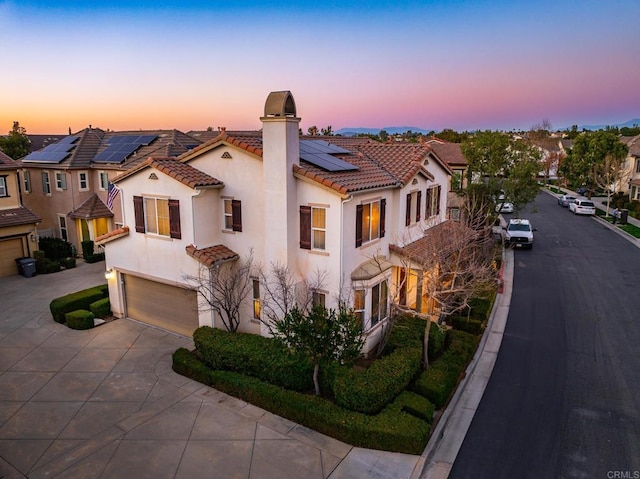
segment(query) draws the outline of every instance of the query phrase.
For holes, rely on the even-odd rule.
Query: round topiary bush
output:
[[[94,314],[89,311],[85,310],[76,310],[65,314],[66,323],[69,328],[79,330],[90,329],[94,327]]]

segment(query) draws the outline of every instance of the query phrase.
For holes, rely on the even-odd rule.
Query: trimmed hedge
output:
[[[38,242],[39,250],[43,251],[46,257],[52,260],[60,260],[69,257],[73,255],[72,245],[67,241],[59,238],[51,237],[41,237]]]
[[[472,357],[477,347],[478,337],[462,331],[449,330],[447,334],[448,347],[441,357],[435,360],[426,371],[422,373],[412,386],[411,390],[427,398],[439,409],[444,407],[457,385],[458,381]]]
[[[93,313],[95,317],[104,318],[111,315],[110,302],[109,297],[103,298],[90,304],[89,310]]]
[[[224,330],[204,326],[195,330],[193,336],[195,346],[205,364],[215,370],[232,371],[256,378],[277,386],[290,390],[304,392],[313,390],[313,365],[307,358],[288,351],[272,339],[254,334],[244,333],[231,333]]]
[[[396,409],[409,414],[430,424],[432,423],[436,408],[434,404],[424,397],[415,393],[408,391],[403,391],[388,408],[392,409]]]
[[[75,268],[76,266],[76,260],[73,256],[68,258],[64,258],[59,260],[60,265],[64,268],[67,269]]]
[[[59,262],[52,260],[48,258],[41,259],[36,259],[36,273],[41,274],[48,274],[57,272],[61,271],[61,266]]]
[[[469,302],[470,309],[471,311],[470,316],[474,319],[484,321],[488,319],[492,308],[495,295],[491,294],[490,296],[486,297],[482,297],[472,298]]]
[[[105,253],[95,253],[97,254],[92,254],[84,257],[86,263],[94,263],[105,260]]]
[[[432,324],[429,331],[428,354],[428,358],[430,362],[434,360],[441,355],[445,348],[446,344],[446,336],[447,338],[446,330],[442,329],[436,324]]]
[[[65,323],[65,314],[76,310],[83,309],[88,310],[91,304],[103,298],[108,296],[108,286],[105,284],[60,297],[52,300],[49,307],[54,320],[59,323]]]
[[[423,319],[412,317],[402,317],[397,319],[390,334],[384,353],[388,354],[398,349],[404,348],[411,345],[422,348],[425,328],[425,323]]]
[[[94,314],[89,311],[80,309],[65,314],[66,323],[68,327],[73,329],[80,330],[90,329],[94,327]]]
[[[483,321],[477,319],[469,318],[462,316],[451,316],[448,321],[454,329],[467,332],[471,334],[478,335],[482,333],[484,329]]]
[[[285,390],[278,387],[244,375],[227,371],[210,370],[189,351],[182,348],[176,351],[173,356],[173,367],[174,371],[270,411],[295,422],[355,446],[411,454],[421,454],[426,445],[430,430],[428,423],[402,411],[405,404],[393,404],[375,417],[345,410],[320,397],[302,394],[298,392]]]

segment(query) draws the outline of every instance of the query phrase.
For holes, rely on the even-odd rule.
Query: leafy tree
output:
[[[25,156],[30,153],[30,147],[31,143],[26,133],[26,129],[20,126],[18,121],[14,121],[12,129],[6,137],[0,137],[0,150],[10,157],[16,160]]]
[[[291,349],[308,357],[314,365],[313,378],[316,395],[320,395],[318,376],[320,367],[334,361],[344,364],[352,364],[360,357],[362,347],[364,343],[364,336],[359,323],[353,313],[342,308],[338,311],[317,305],[306,312],[295,306],[282,318],[275,318],[272,325],[275,338]]]
[[[484,191],[489,195],[497,198],[502,194],[518,208],[532,201],[538,193],[537,175],[541,167],[540,160],[541,156],[540,151],[537,147],[525,141],[512,139],[508,134],[494,131],[480,131],[470,137],[462,143],[461,148],[468,165],[468,184],[481,183],[485,185]]]
[[[443,129],[440,133],[436,134],[437,138],[453,143],[460,143],[469,137],[468,132],[460,133],[452,129]]]
[[[324,136],[333,136],[333,132],[332,127],[333,126],[329,125],[325,128],[322,128],[321,130],[321,134]]]
[[[308,128],[308,134],[311,136],[318,136],[319,130],[317,126],[314,125]]]
[[[386,142],[389,138],[388,132],[385,130],[380,130],[380,131],[378,135],[380,141],[382,142]]]
[[[640,126],[636,124],[635,124],[631,127],[622,127],[620,130],[620,134],[623,136],[635,136],[640,135]]]

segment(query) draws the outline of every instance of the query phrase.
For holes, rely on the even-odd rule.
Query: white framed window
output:
[[[51,196],[51,188],[49,172],[47,171],[42,171],[41,175],[42,181],[42,186],[43,192],[47,195]]]
[[[58,224],[59,228],[60,238],[66,241],[68,241],[68,234],[66,216],[62,215],[58,215]]]
[[[233,230],[233,221],[232,198],[225,198],[223,201],[224,205],[224,209],[223,213],[224,217],[224,229],[229,231]]]
[[[385,206],[386,202],[385,198],[362,203],[356,206],[356,247],[384,236]]]
[[[358,321],[364,331],[366,329],[365,320],[365,289],[355,289],[354,292],[354,315]]]
[[[325,251],[326,247],[326,209],[319,207],[311,207],[312,216],[311,229],[312,233],[311,237],[312,241],[312,249]]]
[[[223,198],[223,229],[226,231],[242,232],[241,201],[231,198]]]
[[[440,214],[440,208],[441,188],[440,184],[436,186],[430,187],[426,190],[426,205],[425,218],[436,216]]]
[[[89,188],[89,181],[88,172],[86,171],[79,171],[78,174],[79,187],[79,191],[87,191]]]
[[[56,171],[55,173],[54,171],[56,186],[56,190],[61,191],[66,190],[67,188],[66,173],[61,171]]]
[[[382,282],[372,287],[371,302],[371,321],[370,328],[387,318],[388,314],[388,292],[387,281],[383,280]]]
[[[99,189],[102,191],[107,191],[109,182],[107,173],[103,171],[99,171],[99,181],[100,179]]]
[[[149,197],[144,197],[144,208],[145,230],[148,233],[164,236],[170,236],[169,205],[169,200],[165,199]]]
[[[6,180],[7,176],[3,175],[4,176],[0,176],[0,197],[5,197],[9,196],[8,193],[7,182]]]
[[[25,192],[26,193],[31,193],[31,180],[30,171],[28,170],[22,170],[23,180],[23,184]]]
[[[253,305],[252,311],[254,320],[260,320],[261,316],[260,288],[260,284],[258,279],[252,279],[252,307]]]
[[[414,191],[407,194],[406,202],[405,215],[405,226],[407,226],[418,223],[421,218],[421,191]]]

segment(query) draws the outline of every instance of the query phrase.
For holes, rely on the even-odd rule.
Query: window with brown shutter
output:
[[[406,194],[406,203],[405,222],[405,226],[409,226],[411,223],[411,193]]]
[[[356,206],[356,234],[355,243],[356,247],[360,247],[362,244],[363,220],[363,206],[364,205],[360,204]]]
[[[385,227],[386,205],[386,200],[387,199],[383,198],[380,201],[380,237],[384,237],[385,235]]]
[[[309,206],[300,205],[300,249],[311,249],[311,212],[312,208]]]
[[[441,187],[439,184],[437,188],[436,199],[436,215],[439,215],[440,213],[440,207],[441,191]]]
[[[169,220],[170,238],[181,239],[180,211],[179,206],[179,200],[175,199],[168,199],[169,215]]]
[[[432,190],[431,188],[427,188],[426,192],[425,213],[425,218],[428,218],[432,216]]]
[[[416,222],[419,222],[421,219],[421,191],[417,191],[416,196]]]
[[[143,197],[139,196],[133,196],[134,205],[135,225],[136,232],[141,233],[145,233],[144,207],[143,202]]]
[[[232,223],[233,231],[242,232],[242,227],[241,204],[241,200],[232,200],[231,205],[232,203]]]

